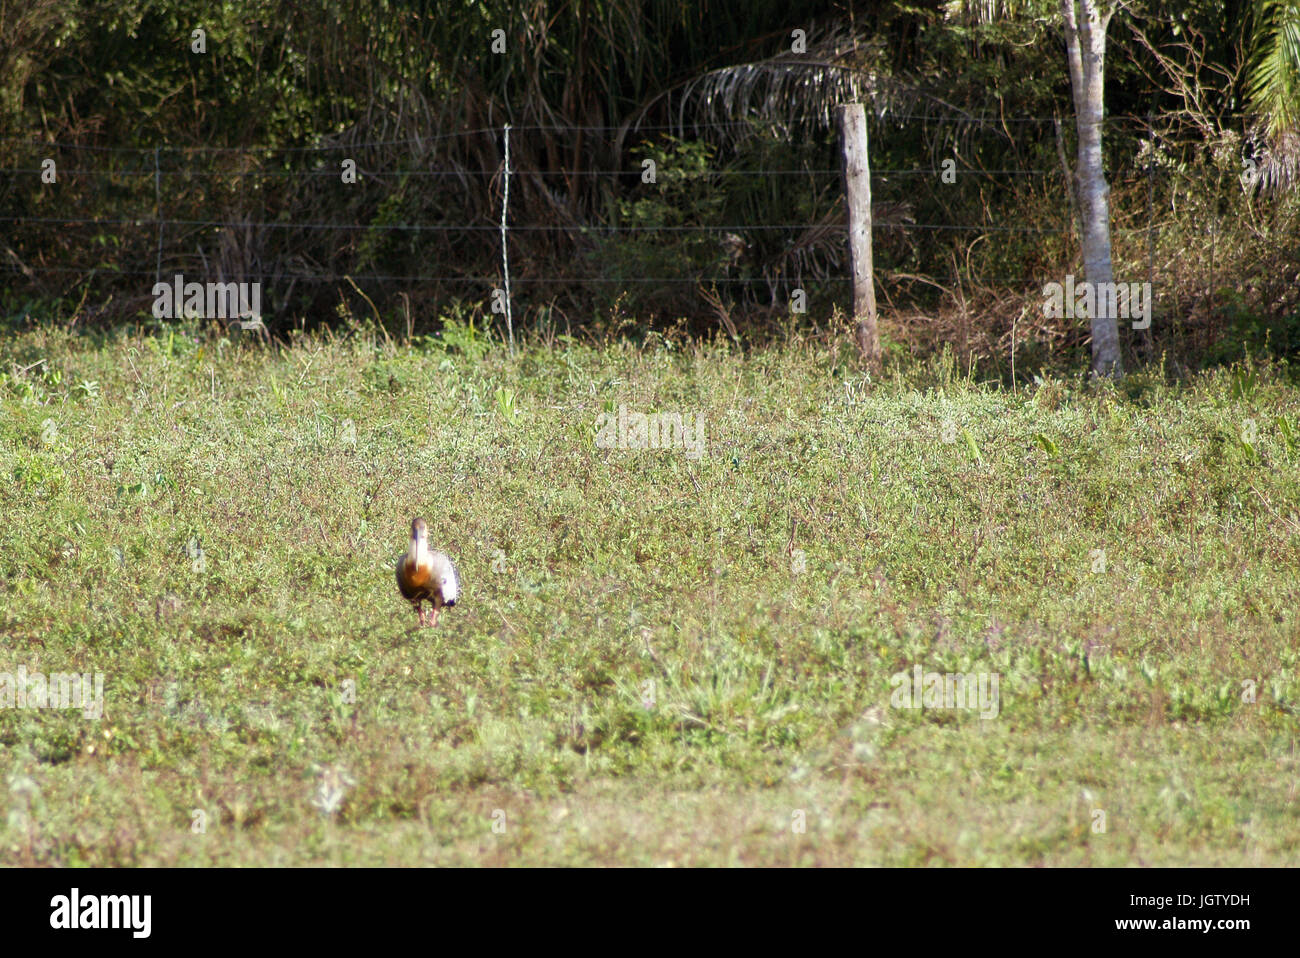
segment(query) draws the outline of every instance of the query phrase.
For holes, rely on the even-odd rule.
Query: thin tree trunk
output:
[[[1083,223],[1081,241],[1086,281],[1092,284],[1094,292],[1113,281],[1109,221],[1109,188],[1104,175],[1102,151],[1102,123],[1104,116],[1104,76],[1105,34],[1114,9],[1098,10],[1098,0],[1061,0],[1069,68],[1075,108],[1078,141],[1075,177]],[[1118,378],[1123,374],[1119,345],[1117,317],[1113,315],[1107,297],[1095,295],[1091,318],[1093,375]]]

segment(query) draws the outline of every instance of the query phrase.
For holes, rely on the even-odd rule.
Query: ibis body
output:
[[[427,601],[431,607],[428,624],[436,627],[441,608],[455,605],[459,596],[459,585],[457,572],[450,558],[441,552],[429,548],[427,524],[421,517],[412,521],[410,545],[396,564],[396,579],[401,595],[414,605],[421,626],[427,624],[422,604]]]

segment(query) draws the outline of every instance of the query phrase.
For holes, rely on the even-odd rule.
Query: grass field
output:
[[[1117,386],[1050,379],[1027,388],[987,385],[942,359],[869,381],[808,341],[744,353],[653,338],[643,345],[526,347],[518,358],[458,325],[410,348],[364,331],[277,348],[170,333],[93,342],[54,330],[8,336],[0,345],[0,673],[102,673],[103,718],[67,709],[0,707],[0,861],[60,865],[508,864],[1147,865],[1300,863],[1297,734],[1300,681],[1300,389],[1287,367],[1240,364],[1179,383],[1142,371]],[[392,577],[415,514],[460,565],[464,595],[436,629],[419,630]],[[601,448],[597,417],[622,411],[702,417],[704,450]],[[995,708],[898,707],[896,675],[917,669],[997,680]]]

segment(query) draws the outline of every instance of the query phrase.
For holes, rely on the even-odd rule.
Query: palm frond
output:
[[[1300,0],[1262,0],[1254,25],[1247,83],[1248,102],[1262,117],[1255,137],[1264,144],[1260,151],[1259,184],[1261,189],[1268,191],[1291,188],[1299,181],[1300,165]]]
[[[732,65],[709,71],[682,84],[676,110],[678,127],[684,135],[687,129],[718,124],[724,132],[722,138],[734,145],[761,129],[787,134],[798,128],[832,126],[835,109],[843,103],[864,102],[881,118],[894,109],[910,109],[922,96],[919,88],[893,76],[880,65],[886,60],[878,43],[851,34],[843,28],[832,28],[818,36],[808,36],[806,52],[795,53],[788,49],[764,60]],[[751,127],[737,121],[753,121]]]

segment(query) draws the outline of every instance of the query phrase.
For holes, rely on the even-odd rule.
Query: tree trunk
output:
[[[1068,60],[1076,117],[1078,143],[1075,175],[1077,195],[1083,222],[1082,246],[1085,278],[1095,291],[1113,281],[1109,224],[1109,188],[1104,175],[1102,151],[1102,123],[1104,115],[1104,77],[1105,33],[1114,10],[1101,11],[1097,0],[1061,0]],[[1123,373],[1119,345],[1117,318],[1112,312],[1107,297],[1095,295],[1091,318],[1091,365],[1094,376],[1119,378]]]

